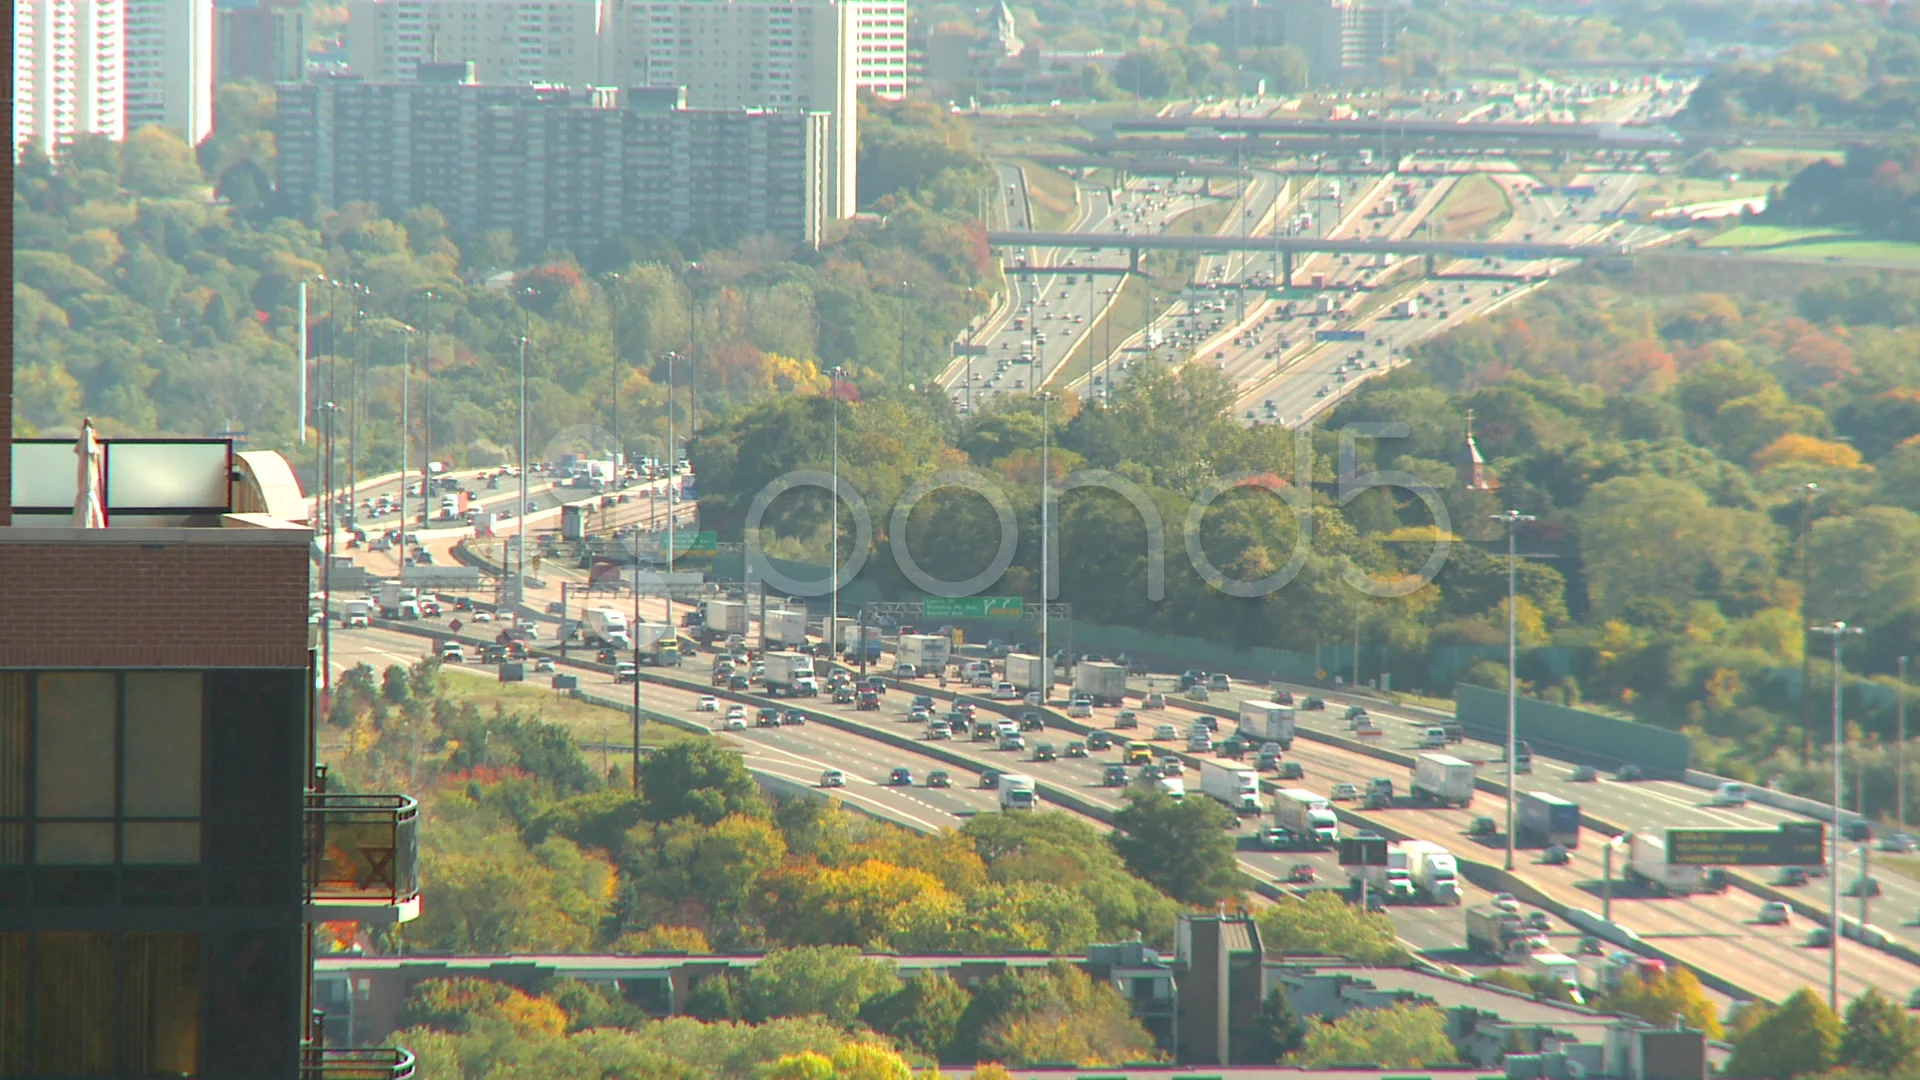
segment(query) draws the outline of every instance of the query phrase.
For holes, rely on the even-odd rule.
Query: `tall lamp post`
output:
[[[422,501],[421,528],[430,521],[431,475],[431,351],[432,339],[431,318],[434,293],[429,290],[422,292],[423,370],[423,443],[421,496]],[[409,532],[406,526],[405,503],[405,477],[402,479],[402,554],[408,547]]]
[[[515,604],[524,603],[525,579],[524,575],[529,463],[527,457],[528,418],[527,413],[528,385],[528,354],[530,346],[530,321],[520,340],[520,386],[518,467],[519,479],[517,531],[517,555],[515,561]]]
[[[1043,417],[1043,442],[1040,475],[1040,511],[1041,519],[1040,552],[1041,575],[1040,618],[1040,642],[1044,676],[1041,692],[1043,705],[1049,701],[1054,679],[1054,662],[1049,646],[1049,604],[1051,588],[1050,573],[1050,511],[1051,493],[1049,456],[1050,446],[1050,406],[1056,396],[1050,391],[1041,390],[1037,395],[1041,402]]]
[[[1812,632],[1827,635],[1832,639],[1832,766],[1833,788],[1831,849],[1828,868],[1831,942],[1829,953],[1829,1008],[1838,1011],[1838,957],[1842,935],[1839,902],[1839,888],[1843,770],[1843,714],[1841,681],[1843,644],[1846,637],[1860,635],[1864,631],[1841,620],[1825,625],[1811,627]]]
[[[830,503],[830,542],[831,546],[830,567],[830,610],[825,639],[829,644],[829,660],[836,647],[840,645],[837,628],[839,579],[839,526],[838,463],[839,383],[845,374],[845,368],[836,366],[829,371],[832,418],[831,459],[832,489]]]
[[[1801,591],[1800,596],[1800,620],[1804,626],[1810,617],[1808,606],[1810,579],[1808,554],[1812,506],[1819,489],[1818,483],[1808,482],[1802,486],[1802,515],[1798,546]],[[1803,647],[1803,660],[1801,688],[1802,721],[1801,760],[1803,767],[1809,763],[1811,754],[1811,699],[1810,694],[1811,652]]]
[[[1904,655],[1897,658],[1898,679],[1896,694],[1897,759],[1896,763],[1897,815],[1900,826],[1904,829],[1907,821],[1906,808],[1906,783],[1905,766],[1906,744],[1905,697],[1909,657]]]
[[[1516,539],[1518,527],[1536,520],[1535,516],[1522,514],[1510,509],[1499,515],[1492,515],[1490,519],[1505,524],[1509,539],[1508,672],[1508,695],[1506,757],[1506,788],[1505,869],[1512,871],[1515,865],[1514,812],[1516,778],[1517,716],[1517,562]]]
[[[668,633],[676,634],[673,610],[673,580],[675,553],[676,498],[678,487],[678,454],[675,447],[674,428],[674,373],[676,353],[670,351],[666,354],[667,374],[666,416],[668,436],[666,450],[668,479],[666,492],[668,581],[665,591],[665,613]]]

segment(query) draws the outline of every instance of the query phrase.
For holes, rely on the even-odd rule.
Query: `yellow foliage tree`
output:
[[[1758,472],[1781,466],[1795,465],[1855,470],[1863,468],[1859,453],[1849,445],[1789,431],[1753,454],[1749,461],[1751,467]]]
[[[705,954],[713,952],[706,934],[697,927],[658,925],[637,931],[629,931],[614,942],[613,952],[623,954],[642,954],[658,952],[681,952],[691,954]]]

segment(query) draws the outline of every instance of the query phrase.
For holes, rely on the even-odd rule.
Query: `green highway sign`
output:
[[[717,532],[676,533],[673,538],[676,557],[685,556],[711,556],[717,553]],[[664,555],[668,545],[667,535],[662,533],[659,540],[660,550]]]
[[[1024,601],[1018,597],[975,597],[926,597],[922,603],[922,618],[927,620],[942,619],[1020,619],[1024,612]]]
[[[1771,830],[1702,829],[1668,829],[1667,834],[1668,861],[1675,865],[1740,866],[1818,865],[1824,862],[1824,825],[1816,822],[1790,822]]]

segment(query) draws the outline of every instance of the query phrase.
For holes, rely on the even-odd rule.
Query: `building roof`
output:
[[[1291,971],[1305,977],[1346,975],[1379,991],[1413,993],[1445,1008],[1470,1006],[1519,1024],[1549,1024],[1563,1028],[1576,1028],[1583,1025],[1607,1026],[1618,1022],[1619,1017],[1568,1003],[1540,1001],[1519,992],[1432,971],[1400,967],[1377,967],[1357,964],[1315,963],[1310,966],[1268,965],[1271,973],[1283,975]]]

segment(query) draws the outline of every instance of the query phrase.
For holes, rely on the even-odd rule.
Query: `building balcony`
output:
[[[418,865],[418,804],[405,795],[368,795],[310,792],[306,796],[306,914],[308,922],[402,923],[417,918],[420,908]]]
[[[412,1080],[414,1073],[414,1058],[408,1051],[398,1048],[325,1048],[310,1045],[303,1048],[300,1080]]]

